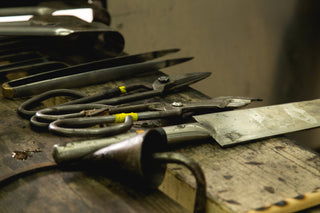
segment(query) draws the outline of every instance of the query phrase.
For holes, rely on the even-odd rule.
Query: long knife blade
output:
[[[291,103],[277,105],[246,109],[201,115],[193,116],[194,119],[209,130],[213,138],[223,147],[237,144],[249,141],[292,132],[318,127],[320,126],[320,99],[315,100]]]

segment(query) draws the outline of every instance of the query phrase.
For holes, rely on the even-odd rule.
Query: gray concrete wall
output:
[[[319,98],[320,87],[318,83],[320,79],[319,68],[319,45],[320,2],[304,0],[284,0],[280,1],[272,0],[205,0],[194,1],[190,0],[164,0],[160,1],[152,0],[108,0],[108,6],[112,19],[112,26],[124,35],[126,41],[125,52],[134,53],[167,48],[181,48],[181,52],[169,57],[190,56],[196,57],[193,61],[163,70],[166,74],[190,72],[213,72],[211,77],[194,85],[193,88],[197,89],[211,97],[226,95],[234,95],[259,97],[264,99],[263,105]],[[318,147],[317,137],[320,133],[316,130],[305,134],[295,134],[294,137],[312,147]]]

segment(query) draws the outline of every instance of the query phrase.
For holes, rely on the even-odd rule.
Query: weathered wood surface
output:
[[[320,158],[318,154],[297,145],[284,137],[279,137],[225,149],[215,144],[213,140],[197,142],[183,147],[179,147],[174,150],[184,154],[198,161],[204,171],[207,182],[207,211],[234,212],[243,212],[262,207],[299,195],[312,192],[320,186]],[[0,189],[0,201],[1,211],[41,211],[102,212],[106,211],[117,212],[184,212],[182,208],[159,191],[152,192],[143,190],[137,190],[105,177],[78,172],[47,171],[35,174],[11,183]],[[19,117],[16,112],[17,106],[23,101],[22,99],[8,100],[1,97],[0,102],[0,174],[3,175],[32,164],[41,162],[52,161],[51,153],[53,144],[85,140],[81,138],[60,137],[46,132],[36,132],[31,130],[28,121]],[[170,163],[165,180],[160,189],[187,208],[192,209],[194,197],[194,182],[193,177],[187,169]],[[195,101],[206,97],[190,88],[181,93],[166,96],[165,100],[170,102],[178,100],[187,101]],[[102,85],[83,88],[80,90],[91,94],[106,88],[123,85],[128,82],[114,82]],[[11,157],[13,151],[36,151],[27,160],[21,161]],[[150,83],[155,77],[140,78]],[[138,79],[131,79],[130,83],[140,81]]]
[[[152,191],[134,187],[123,184],[112,178],[95,175],[79,172],[71,172],[54,170],[41,172],[24,177],[10,183],[0,188],[0,212],[111,212],[186,212],[185,208],[178,204],[159,190]],[[56,144],[83,140],[83,138],[60,137],[47,132],[35,132],[30,127],[29,121],[19,117],[16,111],[18,105],[24,101],[23,99],[9,100],[0,96],[0,177],[15,171],[37,163],[53,161],[52,154],[52,146]],[[18,160],[12,157],[13,151],[27,151],[31,155],[25,160]],[[85,92],[92,93],[97,92],[97,87],[93,86],[81,89]],[[98,86],[100,90],[104,87],[108,88],[112,87],[121,82],[117,82]],[[46,104],[58,102],[62,100],[58,98],[46,102]]]
[[[291,141],[283,137],[278,137],[240,146],[224,149],[213,143],[205,143],[195,146],[190,146],[176,150],[196,160],[201,166],[205,173],[207,181],[207,189],[208,205],[210,209],[231,212],[243,212],[263,207],[267,207],[275,203],[304,194],[314,192],[320,185],[320,159],[318,154],[296,145]],[[172,196],[178,199],[186,199],[183,194],[179,194],[179,190],[169,190],[176,185],[181,185],[181,181],[186,185],[194,186],[194,182],[193,178],[183,167],[175,165],[169,165],[169,177],[170,181],[165,181],[161,189],[164,191],[169,191]],[[303,206],[303,199],[298,205]],[[278,208],[284,213],[283,208]],[[318,194],[318,205],[320,198]],[[191,202],[189,207],[193,206]]]

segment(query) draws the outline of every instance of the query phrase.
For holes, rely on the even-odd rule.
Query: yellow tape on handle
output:
[[[119,89],[122,94],[125,93],[127,93],[126,88],[125,86],[120,86]]]
[[[125,119],[126,116],[130,115],[133,119],[133,121],[137,121],[138,119],[138,114],[136,113],[118,113],[120,114],[116,114],[112,115],[115,116],[115,120],[114,123],[123,123]]]

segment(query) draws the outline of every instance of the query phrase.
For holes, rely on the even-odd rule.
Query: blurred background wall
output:
[[[126,39],[125,51],[132,54],[152,50],[170,48],[181,48],[180,52],[169,57],[191,56],[196,57],[191,61],[162,71],[168,74],[191,72],[212,72],[211,77],[196,84],[192,87],[211,97],[229,95],[249,96],[263,98],[264,102],[255,106],[320,98],[320,56],[319,52],[320,12],[320,1],[312,0],[262,0],[258,1],[252,0],[200,0],[196,1],[190,0],[108,0],[108,9],[112,17],[111,26],[122,33]],[[304,145],[316,149],[320,149],[320,130],[313,130],[301,133],[292,134],[288,136]]]

